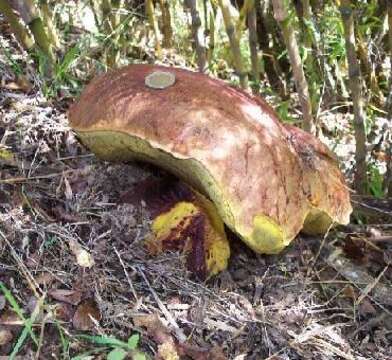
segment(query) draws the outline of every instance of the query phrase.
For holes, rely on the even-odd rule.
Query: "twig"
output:
[[[353,200],[351,200],[352,203],[357,204],[364,207],[387,215],[392,216],[392,212],[387,211],[379,208],[377,208],[373,206],[368,205],[365,203]]]
[[[117,249],[113,246],[113,248],[120,262],[121,266],[122,266],[126,277],[130,288],[133,295],[137,303],[139,301],[138,297],[132,282],[127,271],[123,261]]]
[[[381,278],[384,274],[387,269],[388,269],[389,265],[388,263],[385,267],[377,277],[378,278],[375,278],[373,282],[367,285],[355,302],[356,307],[357,306],[361,303],[364,298],[368,296],[368,295],[379,282]]]
[[[177,339],[181,342],[185,342],[187,338],[186,336],[180,328],[171,314],[167,309],[160,299],[155,291],[151,286],[147,278],[140,267],[137,267],[137,271],[140,273],[148,287],[150,291],[158,305],[158,306],[164,315],[166,319],[173,327],[176,334]]]
[[[386,284],[379,283],[379,278],[375,279],[365,270],[351,262],[350,260],[342,255],[341,249],[333,249],[326,260],[327,264],[333,268],[342,276],[351,282],[355,287],[359,289],[364,296],[369,296],[369,292],[373,289],[373,298],[380,303],[388,305],[392,305],[392,287]],[[368,285],[364,288],[358,285],[361,283],[367,283]],[[378,276],[381,277],[383,272]]]
[[[58,173],[54,173],[45,175],[41,175],[29,177],[19,177],[6,179],[2,179],[0,180],[0,184],[9,184],[18,183],[36,180],[44,179],[48,179],[57,177],[62,176],[65,174],[77,171],[77,169],[71,169],[73,170],[68,170]]]
[[[384,236],[377,236],[368,238],[369,241],[374,242],[387,242],[392,241],[392,236],[390,235],[386,235]]]
[[[42,289],[40,287],[29,270],[27,268],[23,261],[22,261],[9,241],[0,229],[0,236],[8,246],[10,249],[11,254],[18,266],[18,268],[26,279],[30,287],[34,294],[37,298],[40,298],[43,293]]]

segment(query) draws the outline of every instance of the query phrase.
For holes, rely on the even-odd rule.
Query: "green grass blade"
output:
[[[0,289],[3,293],[6,299],[10,304],[13,310],[22,321],[23,321],[25,328],[22,333],[17,343],[18,344],[20,339],[21,339],[24,332],[26,331],[30,336],[36,345],[38,346],[38,341],[32,329],[32,325],[33,323],[32,316],[30,319],[26,320],[23,314],[23,312],[10,290],[9,291],[3,283],[4,282],[0,282]]]
[[[114,347],[121,347],[127,349],[129,348],[127,343],[112,337],[104,336],[98,336],[82,335],[78,335],[77,337],[99,345]]]

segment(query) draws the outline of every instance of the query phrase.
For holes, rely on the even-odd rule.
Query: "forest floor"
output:
[[[143,203],[126,203],[123,195],[137,189],[137,183],[144,179],[165,176],[156,169],[138,164],[111,164],[100,161],[81,147],[68,126],[66,111],[69,101],[48,100],[43,97],[40,85],[27,64],[28,84],[15,77],[8,58],[3,53],[0,57],[2,72],[0,96],[0,172],[0,355],[6,356],[18,347],[17,355],[24,359],[92,358],[104,358],[115,345],[105,342],[97,345],[98,337],[111,336],[125,341],[134,333],[140,334],[138,351],[154,356],[159,352],[161,356],[172,346],[181,354],[191,359],[392,359],[392,209],[378,200],[368,198],[363,208],[370,210],[366,225],[360,225],[363,215],[353,216],[353,224],[333,230],[323,238],[299,236],[283,253],[273,256],[256,255],[234,238],[231,243],[232,255],[228,270],[204,282],[196,279],[187,271],[181,254],[173,253],[151,256],[144,247],[144,240],[149,234],[149,217]]]

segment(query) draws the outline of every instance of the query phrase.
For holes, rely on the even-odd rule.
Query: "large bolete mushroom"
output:
[[[351,210],[349,194],[335,159],[328,149],[312,136],[296,128],[281,124],[275,112],[262,100],[205,75],[180,69],[148,65],[133,65],[98,76],[87,86],[77,103],[71,107],[69,114],[70,123],[83,143],[102,159],[110,161],[142,160],[158,165],[181,178],[212,200],[225,224],[257,253],[278,253],[302,230],[311,233],[321,233],[327,230],[332,223],[348,223]]]

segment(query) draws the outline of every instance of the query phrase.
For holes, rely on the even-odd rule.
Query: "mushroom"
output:
[[[72,106],[69,112],[70,124],[82,142],[101,159],[121,162],[133,160],[146,161],[162,167],[182,179],[213,202],[224,223],[257,253],[277,253],[290,243],[302,229],[312,234],[325,232],[333,223],[348,224],[351,210],[349,193],[334,157],[316,138],[296,128],[282,125],[273,109],[262,100],[205,75],[181,69],[149,65],[131,65],[97,77],[86,87],[77,103]]]
[[[223,223],[211,201],[173,176],[165,175],[158,178],[148,178],[136,184],[134,188],[122,196],[122,200],[134,204],[143,201],[151,219],[151,236],[146,237],[146,247],[150,254],[156,255],[167,250],[174,251],[180,251],[184,256],[180,256],[185,263],[188,270],[199,278],[204,280],[226,269],[230,255],[230,248]]]

